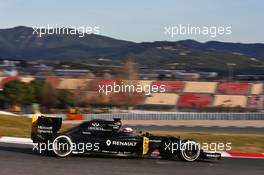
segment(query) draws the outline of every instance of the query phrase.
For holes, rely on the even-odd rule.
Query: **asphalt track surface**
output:
[[[208,174],[213,175],[227,174],[238,175],[264,175],[264,159],[250,159],[224,158],[219,161],[203,161],[188,163],[190,162],[175,161],[152,159],[139,159],[94,157],[80,156],[82,157],[73,156],[75,157],[61,158],[42,156],[38,155],[32,152],[30,145],[24,145],[0,143],[0,175],[48,175],[46,174],[54,175],[79,175],[83,174],[96,175],[106,174],[111,175],[137,175],[141,174],[148,175],[191,175],[204,175]]]
[[[203,132],[224,133],[243,134],[264,134],[264,128],[246,127],[224,127],[212,126],[208,127],[200,126],[172,126],[166,125],[162,126],[152,125],[144,126],[146,125],[125,125],[122,127],[130,127],[136,130],[149,131],[153,130],[168,131],[190,132]]]

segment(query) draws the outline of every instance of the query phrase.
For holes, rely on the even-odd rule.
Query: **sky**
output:
[[[92,1],[88,0],[0,0],[0,28],[8,28],[22,25],[31,27],[52,25],[65,26],[83,26],[87,27],[92,26],[100,26],[100,34],[119,39],[138,42],[149,41],[165,41],[163,40],[173,41],[185,39],[192,39],[204,42],[205,41],[213,40],[229,42],[256,43],[264,43],[264,37],[263,33],[264,29],[264,0],[132,0],[96,0]],[[231,26],[232,30],[232,34],[228,35],[220,35],[214,38],[208,35],[179,35],[172,37],[165,35],[165,31],[164,27],[173,26],[188,25],[196,27],[209,26]]]

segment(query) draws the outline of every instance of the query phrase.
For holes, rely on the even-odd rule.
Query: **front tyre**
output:
[[[54,155],[60,157],[66,157],[70,155],[72,151],[72,142],[70,138],[68,136],[64,135],[60,135],[58,136],[54,139],[52,144],[53,150]]]
[[[186,140],[182,141],[182,144],[179,155],[180,158],[185,161],[192,162],[198,159],[200,155],[200,148],[199,144],[192,140]]]

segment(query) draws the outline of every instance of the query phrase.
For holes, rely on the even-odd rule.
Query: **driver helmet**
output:
[[[128,127],[127,127],[122,130],[122,131],[126,133],[133,133],[133,129]]]

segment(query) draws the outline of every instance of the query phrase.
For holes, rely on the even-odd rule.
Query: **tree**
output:
[[[45,82],[42,80],[34,80],[30,82],[29,85],[30,86],[32,87],[34,96],[35,96],[35,100],[34,103],[36,103],[41,104],[43,101],[43,95]]]
[[[7,105],[12,108],[17,107],[21,108],[22,105],[29,104],[37,103],[41,105],[43,107],[47,109],[45,110],[49,113],[51,108],[64,108],[73,104],[74,101],[73,96],[68,90],[59,90],[54,88],[49,82],[41,80],[34,80],[29,83],[25,83],[18,80],[13,80],[7,83],[6,83],[2,92],[0,92],[0,105],[3,106]]]
[[[46,81],[43,89],[43,100],[41,104],[46,107],[47,112],[50,112],[50,110],[53,106],[54,108],[57,102],[56,95],[56,89],[47,82]]]
[[[74,100],[72,92],[71,94],[68,90],[57,90],[56,96],[57,102],[57,107],[61,108],[65,108],[71,106],[75,105],[74,104]]]
[[[23,103],[28,102],[33,100],[34,98],[32,95],[32,89],[27,87],[26,83],[24,83],[18,80],[14,80],[5,84],[3,91],[4,96],[7,103],[12,106],[13,105],[17,105],[21,106],[22,104]]]
[[[133,87],[134,91],[129,92],[121,92],[113,94],[111,99],[111,103],[115,105],[119,105],[124,106],[127,108],[131,106],[134,106],[138,104],[140,100],[137,100],[143,98],[143,93],[139,93],[135,92],[135,90],[137,86],[139,83],[138,78],[139,80],[138,69],[138,65],[134,60],[132,57],[128,58],[124,65],[120,76],[121,80],[118,80],[117,83],[121,85],[125,85],[127,87]]]
[[[5,95],[3,91],[0,91],[0,105],[1,107],[5,107],[6,103],[6,100]]]
[[[122,70],[121,78],[127,80],[138,80],[139,76],[138,78],[138,66],[136,62],[135,62],[133,58],[128,58],[128,59],[125,63],[123,67],[123,72]]]

